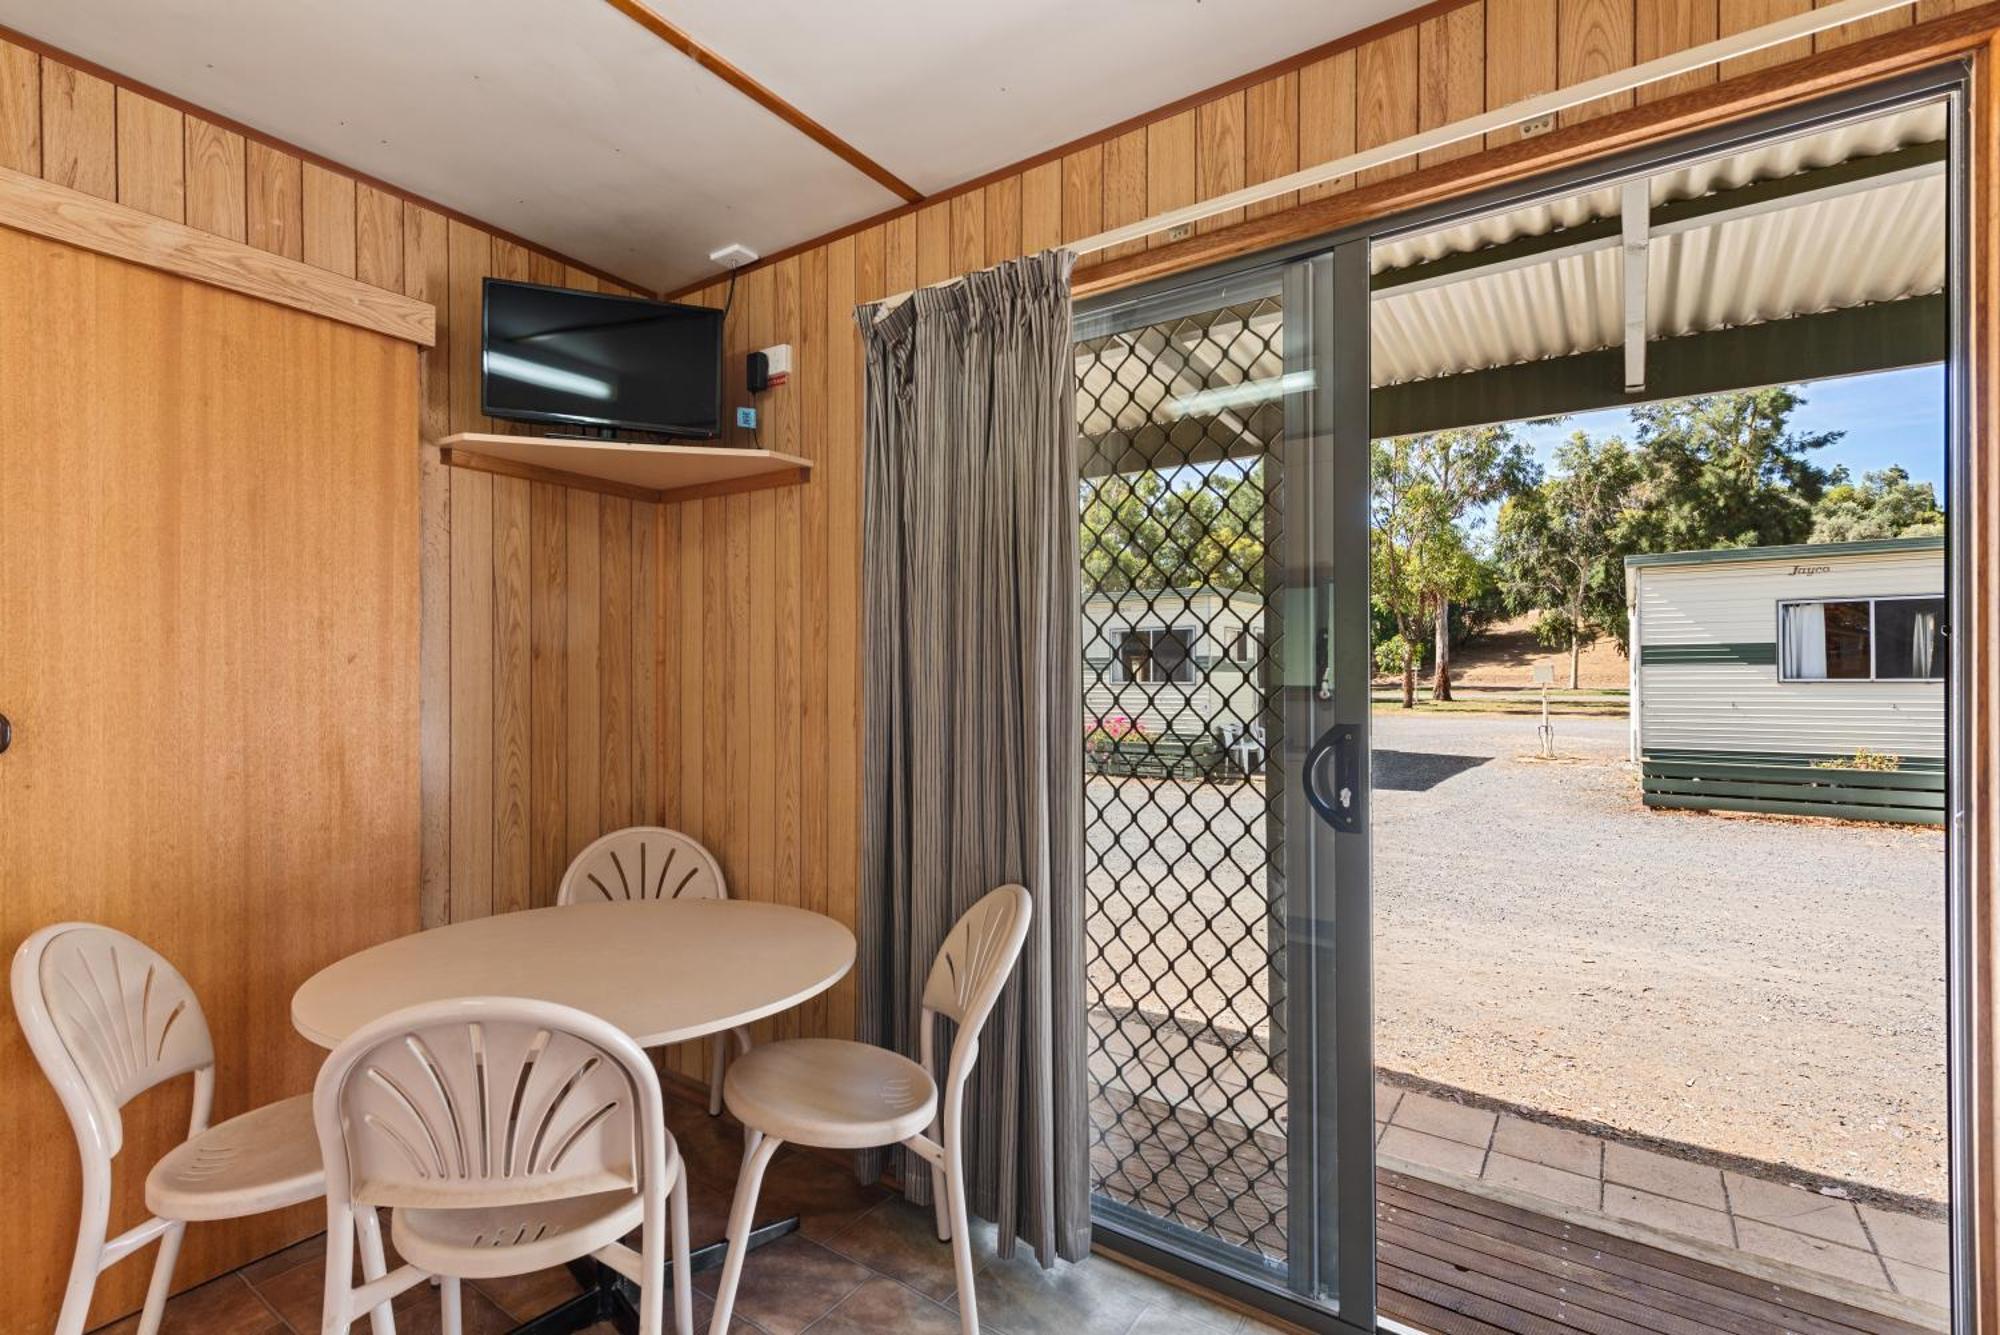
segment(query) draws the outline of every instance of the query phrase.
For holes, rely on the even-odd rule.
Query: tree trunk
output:
[[[1580,659],[1581,637],[1579,633],[1573,630],[1570,645],[1570,661],[1569,688],[1574,691],[1580,687]]]
[[[1415,695],[1416,663],[1413,655],[1405,652],[1402,671],[1402,709],[1414,709]]]
[[[1433,702],[1452,700],[1449,670],[1450,666],[1449,601],[1441,598],[1438,603],[1435,625]]]

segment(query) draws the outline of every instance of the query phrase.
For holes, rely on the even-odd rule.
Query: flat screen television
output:
[[[689,438],[714,438],[721,430],[723,312],[716,309],[487,278],[484,285],[482,412],[493,418],[620,429]]]

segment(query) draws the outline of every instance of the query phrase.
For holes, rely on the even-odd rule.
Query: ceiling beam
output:
[[[707,48],[639,0],[606,0],[614,8],[712,74],[908,203],[916,203],[924,197],[921,192],[724,58]]]

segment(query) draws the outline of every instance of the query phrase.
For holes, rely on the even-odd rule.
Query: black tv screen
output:
[[[487,416],[520,421],[569,423],[698,438],[714,437],[720,433],[722,400],[722,310],[488,278],[485,282],[481,409]]]

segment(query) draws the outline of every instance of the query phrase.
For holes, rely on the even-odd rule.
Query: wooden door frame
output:
[[[1953,998],[1966,1006],[1951,1037],[1959,1069],[1951,1107],[1964,1111],[1964,1160],[1953,1164],[1954,1211],[1967,1225],[1953,1265],[1968,1272],[1969,1310],[1958,1313],[1961,1332],[2000,1333],[2000,1004],[2000,707],[2000,89],[2000,1],[1804,58],[1143,252],[1079,265],[1073,287],[1082,299],[1236,260],[1292,249],[1386,218],[1484,193],[1753,117],[1778,113],[1858,87],[1957,65],[1965,75],[1963,235],[1952,240],[1963,260],[1964,289],[1954,313],[1960,408],[1969,438],[1961,491],[1950,498],[1962,542],[1963,624],[1959,637],[1967,716],[1956,730],[1960,783],[1953,820],[1963,917],[1954,923],[1966,976]]]

